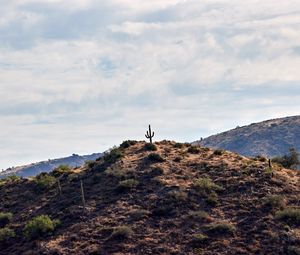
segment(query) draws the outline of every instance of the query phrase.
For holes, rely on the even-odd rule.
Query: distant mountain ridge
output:
[[[262,155],[268,157],[280,156],[288,153],[289,148],[293,147],[300,152],[300,116],[292,116],[283,118],[273,119],[236,128],[232,130],[211,136],[200,141],[193,142],[202,146],[203,146],[228,150],[233,151],[245,156],[253,156]]]
[[[29,177],[34,176],[42,172],[49,172],[61,165],[68,165],[71,167],[78,167],[82,166],[85,162],[90,160],[94,160],[102,156],[104,154],[102,153],[92,153],[94,154],[79,156],[81,155],[73,154],[72,156],[44,161],[39,162],[17,167],[9,168],[1,172],[0,173],[0,178],[3,178],[7,176],[16,174],[17,175],[23,177]]]

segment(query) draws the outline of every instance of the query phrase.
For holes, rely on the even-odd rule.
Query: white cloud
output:
[[[0,160],[0,168],[28,161],[69,154],[74,152],[81,153],[100,151],[127,138],[143,138],[144,126],[151,122],[158,131],[158,138],[192,140],[235,126],[282,115],[299,114],[299,86],[300,76],[297,68],[300,63],[300,56],[295,49],[299,48],[300,5],[298,0],[289,0],[284,2],[249,0],[205,0],[200,2],[195,0],[157,0],[149,2],[138,0],[87,1],[47,0],[19,0],[15,1],[0,1],[0,119],[2,124],[0,138],[1,142],[0,153],[5,160]]]

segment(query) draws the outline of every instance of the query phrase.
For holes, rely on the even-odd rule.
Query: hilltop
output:
[[[57,169],[49,174],[43,174],[31,179],[7,179],[0,182],[0,212],[12,213],[5,222],[7,229],[1,243],[0,254],[59,254],[66,255],[71,254],[132,255],[163,254],[178,255],[201,254],[205,255],[228,254],[277,254],[288,255],[299,254],[300,244],[300,172],[274,165],[270,168],[266,159],[262,157],[250,159],[231,152],[166,141],[157,142],[153,145],[142,142],[127,141],[104,156],[79,168],[69,169]],[[85,211],[83,205],[80,180],[82,181],[85,200]],[[35,216],[46,215],[51,219],[43,217],[30,223]],[[37,220],[47,224],[34,225]]]
[[[261,155],[269,157],[281,156],[289,152],[289,148],[293,147],[298,151],[300,151],[300,116],[293,116],[284,118],[274,119],[252,124],[247,126],[239,127],[232,130],[211,136],[200,141],[194,142],[206,147],[223,149],[233,151],[246,156],[254,156]]]
[[[15,175],[22,177],[28,177],[35,176],[43,172],[49,172],[53,170],[61,165],[67,165],[71,167],[78,167],[83,165],[86,161],[90,161],[94,160],[102,155],[102,153],[93,153],[95,154],[81,156],[76,154],[74,154],[71,156],[62,158],[54,159],[50,159],[46,161],[43,161],[26,165],[15,167],[9,168],[1,172],[0,173],[0,178],[5,178],[6,176]]]

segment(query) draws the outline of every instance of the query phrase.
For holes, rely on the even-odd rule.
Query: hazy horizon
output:
[[[63,0],[19,0],[1,1],[0,18],[0,119],[1,123],[0,138],[0,169],[76,154],[80,155],[101,152],[128,139],[143,140],[147,125],[151,123],[156,134],[155,140],[165,139],[189,142],[240,126],[275,118],[300,115],[300,73],[297,69],[300,65],[300,2],[295,0],[281,2],[269,0],[263,2],[255,0],[205,0],[200,2],[192,0],[154,0],[150,2],[139,0],[112,0],[108,1],[78,0],[71,1]]]

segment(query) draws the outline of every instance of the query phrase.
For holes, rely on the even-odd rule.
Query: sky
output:
[[[300,114],[300,0],[277,1],[273,0],[150,0],[0,0],[0,169],[63,156],[101,152],[128,139],[144,140],[144,134],[150,122],[155,132],[155,141],[164,139],[188,142],[236,127],[268,119]]]

